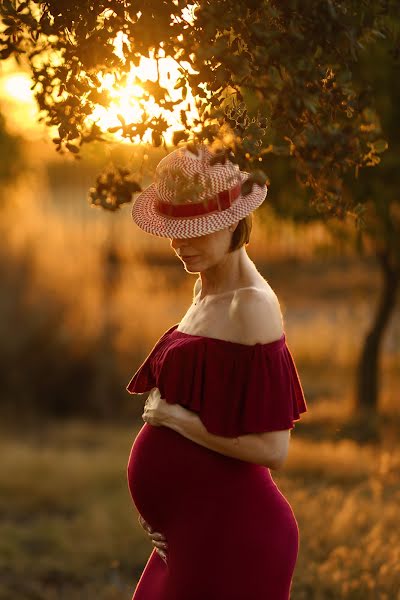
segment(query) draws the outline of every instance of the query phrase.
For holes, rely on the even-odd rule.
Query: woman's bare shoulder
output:
[[[242,343],[251,345],[258,343],[265,344],[281,338],[284,331],[283,317],[277,296],[269,285],[264,288],[254,287],[239,289],[235,294],[231,304],[231,316],[235,324],[235,328],[239,335]]]

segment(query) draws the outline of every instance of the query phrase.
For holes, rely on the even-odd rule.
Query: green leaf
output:
[[[187,132],[183,130],[177,130],[179,131],[174,131],[173,136],[173,145],[177,146],[179,142],[188,139],[188,132]]]
[[[197,156],[199,155],[198,149],[194,143],[190,143],[189,145],[188,143],[186,147],[188,151],[189,151]]]
[[[162,145],[162,135],[157,131],[153,130],[152,133],[152,142],[155,147],[158,147]]]
[[[241,186],[241,193],[244,197],[252,192],[253,184],[254,183],[252,177],[249,177]]]
[[[79,153],[79,148],[76,146],[70,143],[66,143],[66,148],[71,152],[75,154]]]
[[[383,139],[380,139],[373,142],[373,145],[375,152],[380,153],[384,152],[388,147],[388,143],[387,141]]]
[[[257,170],[252,173],[252,177],[255,183],[259,185],[260,186],[264,186],[267,180],[267,177],[263,170]]]
[[[125,183],[127,189],[132,193],[141,192],[142,190],[142,189],[138,182],[134,181],[129,181]]]

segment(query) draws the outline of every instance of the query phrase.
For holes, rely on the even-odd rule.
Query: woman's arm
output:
[[[289,438],[291,430],[276,431],[261,433],[248,434],[237,437],[226,437],[213,434],[208,431],[197,414],[180,405],[176,404],[164,424],[189,439],[207,448],[233,458],[265,466],[272,469],[280,469],[286,457],[281,454],[281,437]]]

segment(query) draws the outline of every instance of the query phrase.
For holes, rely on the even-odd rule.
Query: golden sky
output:
[[[9,59],[0,63],[0,107],[7,120],[7,124],[10,131],[20,134],[29,139],[39,139],[46,135],[45,127],[37,121],[38,115],[38,111],[31,87],[32,83],[28,72],[17,66],[14,61]]]
[[[110,101],[109,106],[105,108],[98,106],[88,120],[95,121],[103,130],[120,124],[117,114],[122,115],[127,123],[140,122],[145,111],[150,116],[163,116],[171,126],[166,134],[167,142],[171,142],[172,130],[183,128],[180,124],[180,111],[184,110],[190,123],[192,118],[196,116],[193,96],[189,89],[185,99],[175,106],[173,113],[166,111],[153,100],[145,100],[144,91],[139,83],[149,81],[156,81],[158,77],[157,64],[155,59],[142,57],[139,66],[131,68],[124,86],[116,84],[114,76],[110,73],[102,76],[102,86],[99,90],[105,89],[109,93]],[[43,123],[38,123],[38,108],[31,88],[32,82],[28,71],[16,65],[15,61],[9,59],[0,63],[0,105],[7,118],[9,129],[18,133],[29,139],[41,139],[56,135],[56,131],[50,132]],[[166,88],[172,101],[181,99],[181,90],[174,89],[176,83],[180,76],[179,65],[174,59],[160,55],[158,67],[160,85]],[[122,40],[122,36],[117,35],[115,46],[118,55]],[[147,132],[144,142],[150,141],[152,132]],[[115,133],[114,140],[122,139],[119,133]]]

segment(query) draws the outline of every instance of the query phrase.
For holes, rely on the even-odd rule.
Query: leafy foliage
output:
[[[91,188],[89,192],[89,196],[93,205],[102,207],[113,211],[118,209],[120,205],[130,201],[133,193],[141,191],[141,187],[137,182],[133,180],[130,171],[125,168],[118,167],[115,169],[110,169],[102,173],[97,177],[95,187]]]
[[[251,0],[247,2],[200,0],[195,4],[180,0],[101,0],[95,3],[84,0],[3,0],[0,9],[3,27],[0,37],[0,56],[27,60],[31,68],[36,97],[44,122],[59,129],[55,141],[57,151],[70,151],[78,157],[82,144],[106,139],[97,124],[90,118],[96,106],[108,107],[109,98],[101,86],[101,74],[116,73],[122,84],[132,65],[137,65],[141,57],[171,56],[179,63],[181,76],[176,86],[185,100],[189,88],[194,94],[199,115],[193,124],[188,123],[186,112],[181,110],[181,122],[173,137],[173,144],[208,142],[231,154],[242,169],[252,172],[251,184],[267,181],[266,167],[270,154],[287,157],[295,169],[298,182],[312,192],[311,201],[317,212],[343,218],[353,202],[343,194],[343,175],[377,164],[386,147],[367,82],[360,86],[353,81],[353,74],[360,54],[366,47],[390,36],[395,52],[399,55],[398,34],[389,25],[399,11],[396,0],[291,0],[283,3],[272,0]],[[151,130],[153,146],[165,145],[166,120],[146,116],[138,122],[126,123],[121,115],[121,125],[108,133],[119,131],[127,138],[133,140]],[[147,94],[167,110],[173,110],[176,104],[159,81],[144,84]],[[123,194],[120,188],[111,201],[104,202],[104,184],[99,194],[93,193],[93,201],[113,209],[130,199],[131,180]],[[115,40],[119,31],[123,34],[122,54],[116,53]]]

